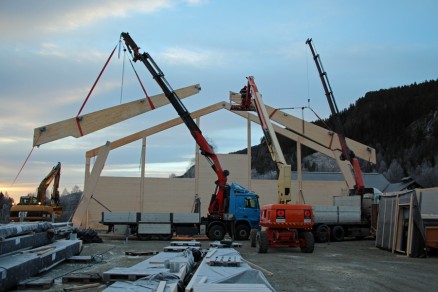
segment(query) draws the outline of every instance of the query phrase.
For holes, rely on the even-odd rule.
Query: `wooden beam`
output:
[[[75,212],[73,216],[72,222],[74,227],[80,227],[88,208],[91,199],[94,193],[103,168],[110,150],[110,142],[108,142],[103,146],[101,147],[97,158],[90,175],[86,181],[81,199]]]
[[[302,120],[272,107],[266,106],[269,114],[272,120],[284,126],[292,131],[309,139],[325,147],[333,150],[340,149],[339,139],[337,134],[332,131]],[[355,153],[357,157],[375,164],[376,162],[376,153],[375,149],[346,137],[348,147]]]
[[[337,134],[332,131],[302,120],[286,113],[266,105],[267,110],[272,120],[284,126],[290,130],[329,149],[335,150],[341,148]],[[374,164],[376,163],[376,154],[375,149],[371,147],[348,138],[346,138],[346,142],[349,148],[355,153],[357,157]]]
[[[114,141],[110,145],[110,150],[116,149],[125,145],[131,143],[148,136],[162,131],[173,127],[183,123],[180,117],[173,119],[163,123],[125,137]],[[227,102],[220,102],[204,108],[195,112],[191,113],[191,118],[197,118],[206,115],[210,113],[224,108],[226,103]],[[101,147],[99,147],[88,151],[86,154],[86,157],[89,158],[93,157],[97,155]]]
[[[334,158],[332,150],[302,136],[285,128],[283,128],[277,125],[273,124],[274,130],[275,132],[280,134],[294,141],[298,141],[299,138],[301,143],[302,144],[308,147],[324,154],[330,157]],[[255,123],[260,124],[260,120],[256,115],[243,111],[239,111],[229,110],[233,113],[243,117],[248,117],[248,119]]]
[[[329,149],[334,150],[340,150],[341,148],[337,134],[329,130],[305,121],[274,108],[267,105],[265,105],[268,113],[271,119],[292,131]],[[348,146],[355,154],[359,158],[374,164],[376,163],[376,154],[375,149],[371,147],[350,139],[346,137],[346,142]],[[230,101],[236,103],[241,103],[241,97],[240,93],[232,92],[230,90]]]
[[[152,110],[151,106],[147,100],[144,98],[138,100],[83,115],[79,117],[79,128],[76,117],[40,127],[34,129],[34,135],[33,146],[37,146],[63,138],[70,136],[78,138],[112,125]],[[178,96],[182,99],[198,93],[200,92],[201,88],[199,84],[175,90]],[[150,97],[152,103],[155,109],[170,103],[163,93]]]

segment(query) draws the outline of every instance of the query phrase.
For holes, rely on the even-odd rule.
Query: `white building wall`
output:
[[[211,196],[215,189],[216,176],[205,158],[200,156],[199,179],[191,178],[145,178],[144,189],[144,198],[141,198],[141,177],[101,177],[98,182],[96,190],[93,196],[96,200],[91,200],[85,220],[85,226],[97,229],[104,229],[105,227],[99,224],[101,217],[101,212],[107,211],[102,205],[114,212],[140,212],[143,208],[143,212],[192,212],[195,195],[196,185],[198,183],[202,215],[206,215]],[[259,195],[261,205],[277,203],[277,180],[249,180],[248,160],[247,155],[226,154],[218,155],[224,169],[231,171],[227,182],[235,182],[250,189]],[[332,196],[342,194],[341,188],[346,185],[342,182],[310,182],[303,181],[304,196],[306,203],[328,205],[332,204]],[[292,181],[292,192],[298,192],[297,181]]]

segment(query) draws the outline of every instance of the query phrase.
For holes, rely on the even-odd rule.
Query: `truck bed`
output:
[[[321,206],[315,205],[317,206],[313,206],[314,220],[315,224],[323,223],[328,225],[332,225],[334,224],[338,225],[347,224],[361,224],[361,212],[360,207],[354,206]]]

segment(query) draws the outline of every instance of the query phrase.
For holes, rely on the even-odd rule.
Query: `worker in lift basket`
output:
[[[241,105],[244,105],[245,103],[246,97],[248,90],[247,85],[246,85],[240,90],[241,98]]]

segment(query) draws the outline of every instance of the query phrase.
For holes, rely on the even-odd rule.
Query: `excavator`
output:
[[[253,77],[249,75],[247,85],[240,91],[241,97],[241,104],[233,106],[231,110],[237,110],[250,111],[255,110],[260,120],[260,124],[262,128],[269,151],[278,169],[278,203],[266,205],[261,207],[260,224],[262,230],[253,229],[250,234],[251,246],[257,247],[259,253],[266,253],[269,247],[300,247],[301,251],[307,253],[312,253],[314,249],[314,238],[312,233],[313,219],[313,213],[311,205],[297,203],[298,200],[290,204],[292,200],[291,189],[291,165],[287,164],[260,93],[256,85]]]
[[[59,185],[61,170],[61,164],[59,161],[41,182],[37,190],[37,196],[33,195],[21,196],[18,204],[11,207],[10,216],[10,220],[15,222],[20,221],[42,221],[55,222],[62,213],[62,208],[60,205]],[[53,180],[53,185],[50,204],[46,204],[46,192]]]
[[[249,238],[250,230],[254,228],[258,228],[259,222],[259,210],[258,195],[235,183],[227,184],[227,178],[229,171],[223,169],[218,157],[203,135],[201,131],[176,93],[165,78],[164,74],[152,58],[147,52],[139,53],[140,49],[128,33],[122,32],[121,36],[134,62],[141,61],[146,67],[165,95],[187,127],[200,149],[201,154],[205,157],[211,166],[217,177],[215,190],[211,197],[207,217],[203,217],[201,223],[206,225],[206,233],[210,240],[222,240],[227,232],[234,238],[240,240],[245,240]]]

